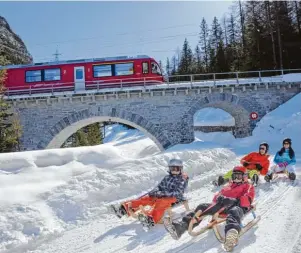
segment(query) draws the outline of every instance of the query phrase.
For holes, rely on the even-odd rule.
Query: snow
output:
[[[194,126],[234,126],[235,124],[235,119],[228,113],[221,109],[217,108],[205,108],[196,112],[194,116]]]
[[[201,202],[210,202],[216,189],[209,183],[220,174],[230,169],[237,164],[242,155],[257,149],[260,142],[268,141],[271,146],[270,152],[273,156],[281,146],[282,139],[288,136],[292,138],[298,164],[297,178],[300,177],[301,164],[300,160],[301,148],[300,136],[301,132],[301,93],[267,115],[258,123],[253,136],[243,139],[234,139],[230,133],[196,133],[196,139],[194,143],[177,145],[164,152],[160,152],[153,142],[140,132],[117,124],[106,127],[105,144],[100,146],[33,151],[5,154],[0,154],[0,252],[55,253],[59,252],[70,253],[79,252],[88,253],[101,252],[105,253],[114,252],[156,253],[161,252],[202,252],[211,253],[222,252],[221,248],[211,231],[197,238],[192,238],[186,233],[179,241],[174,241],[165,231],[162,225],[157,226],[147,233],[142,230],[141,224],[131,219],[118,219],[108,213],[106,206],[111,203],[118,203],[124,200],[138,197],[154,187],[166,174],[166,166],[169,159],[174,157],[182,159],[190,179],[187,195],[190,207],[194,208]],[[300,252],[301,246],[300,217],[301,205],[300,198],[301,190],[299,181],[294,187],[284,180],[268,185],[261,180],[262,184],[257,187],[257,213],[262,215],[262,219],[257,226],[241,238],[235,252],[251,253],[256,252],[265,253]],[[215,109],[202,114],[195,119],[205,123],[207,117],[210,123],[227,121],[227,117],[220,111]],[[177,213],[184,211],[183,207],[179,206],[173,210]]]

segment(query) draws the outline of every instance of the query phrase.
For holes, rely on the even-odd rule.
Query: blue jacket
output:
[[[296,164],[296,160],[295,156],[291,159],[289,155],[289,149],[285,149],[285,152],[280,157],[279,152],[277,152],[275,157],[274,158],[274,163],[278,164],[281,163],[286,162],[290,165],[294,165]]]
[[[177,176],[171,175],[166,175],[157,187],[148,194],[151,196],[170,197],[174,197],[179,201],[184,200],[184,192],[188,184],[188,179],[186,179],[181,175],[175,175]]]

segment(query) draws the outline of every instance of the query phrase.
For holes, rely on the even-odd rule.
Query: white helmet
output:
[[[178,159],[171,159],[168,164],[168,167],[174,166],[183,167],[183,163],[182,160]]]
[[[183,167],[183,163],[182,160],[178,159],[171,159],[168,164],[169,170],[170,172],[170,168],[173,167],[178,167],[180,168],[180,172],[182,172]]]

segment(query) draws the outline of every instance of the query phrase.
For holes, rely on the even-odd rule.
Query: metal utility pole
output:
[[[55,61],[58,62],[59,60],[58,56],[61,55],[58,51],[58,50],[57,48],[55,54],[53,54],[55,57]]]

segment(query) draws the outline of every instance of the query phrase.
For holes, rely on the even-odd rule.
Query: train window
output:
[[[26,71],[26,82],[38,82],[42,81],[42,77],[41,70],[34,70],[32,71]]]
[[[153,62],[151,63],[152,73],[155,74],[162,75],[160,68],[157,63]]]
[[[93,66],[93,76],[96,77],[105,77],[112,76],[112,65],[107,64],[105,65],[97,65]]]
[[[143,62],[142,65],[142,73],[144,74],[148,74],[149,72],[149,66],[148,62]]]
[[[81,69],[76,69],[75,76],[76,80],[80,80],[83,79],[83,70]]]
[[[115,74],[116,76],[127,75],[133,75],[134,73],[134,68],[133,63],[120,63],[115,65]]]
[[[44,72],[44,81],[50,81],[61,80],[61,72],[59,68],[57,69],[45,69]]]

